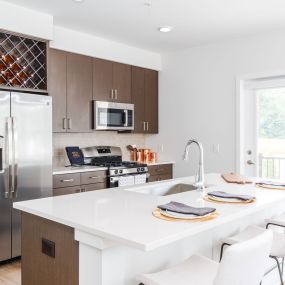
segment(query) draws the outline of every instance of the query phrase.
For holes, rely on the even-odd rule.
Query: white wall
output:
[[[56,26],[53,23],[53,16],[29,9],[0,0],[0,11],[5,11],[1,13],[0,22],[0,29],[16,33],[48,40],[52,40],[50,44],[51,47],[81,54],[115,61],[157,70],[161,70],[161,55],[158,53],[116,42],[84,33]]]
[[[63,50],[105,59],[114,61],[152,69],[157,70],[161,70],[161,55],[157,53],[134,47],[129,46],[125,44],[120,43],[108,40],[79,32],[73,31],[65,28],[54,26],[54,37],[50,44],[51,47]]]
[[[235,118],[236,76],[253,73],[274,72],[285,69],[285,32],[273,32],[268,34],[222,42],[204,46],[196,47],[183,51],[163,55],[163,70],[160,74],[160,135],[147,137],[146,144],[156,148],[159,144],[164,144],[164,152],[159,154],[161,158],[176,160],[174,176],[182,176],[194,171],[193,162],[184,163],[181,158],[186,141],[190,138],[196,138],[203,143],[205,150],[205,164],[206,172],[222,172],[235,170]],[[213,144],[220,144],[220,154],[212,152]]]
[[[54,16],[38,12],[15,5],[9,3],[4,1],[0,1],[0,9],[1,13],[0,20],[0,29],[31,36],[48,40],[52,39],[53,35],[53,17]]]

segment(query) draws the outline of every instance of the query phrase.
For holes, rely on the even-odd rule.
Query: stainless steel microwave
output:
[[[94,129],[99,130],[118,130],[116,131],[133,130],[134,128],[134,104],[115,103],[111,102],[93,101],[93,111]]]

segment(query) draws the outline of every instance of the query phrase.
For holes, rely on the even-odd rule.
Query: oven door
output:
[[[113,176],[109,178],[109,188],[120,187],[136,185],[147,183],[148,183],[149,179],[149,174],[147,173],[141,173],[139,174],[130,175],[120,176]]]
[[[135,105],[131,104],[112,103],[108,102],[94,101],[94,123],[96,130],[134,130],[134,106]]]

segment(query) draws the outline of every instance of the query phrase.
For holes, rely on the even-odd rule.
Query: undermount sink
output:
[[[192,184],[180,183],[176,183],[175,185],[172,181],[172,183],[163,183],[160,185],[154,185],[146,184],[146,185],[142,187],[126,189],[126,190],[140,193],[145,194],[157,196],[165,196],[177,194],[190,191],[197,190],[197,187]]]
[[[160,196],[165,196],[181,193],[189,191],[197,190],[197,187],[193,185],[189,184],[185,184],[181,183],[182,184],[177,184],[172,187],[169,189],[163,194]]]

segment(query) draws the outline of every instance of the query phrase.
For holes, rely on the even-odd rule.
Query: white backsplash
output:
[[[74,146],[85,147],[97,145],[109,146],[116,146],[121,147],[123,156],[123,160],[130,160],[130,156],[129,152],[126,148],[127,145],[132,144],[136,145],[139,149],[145,147],[145,135],[141,134],[118,134],[117,132],[107,131],[99,131],[91,133],[53,133],[53,165],[56,166],[61,165],[65,165],[69,164],[66,156],[65,149],[66,146]]]

